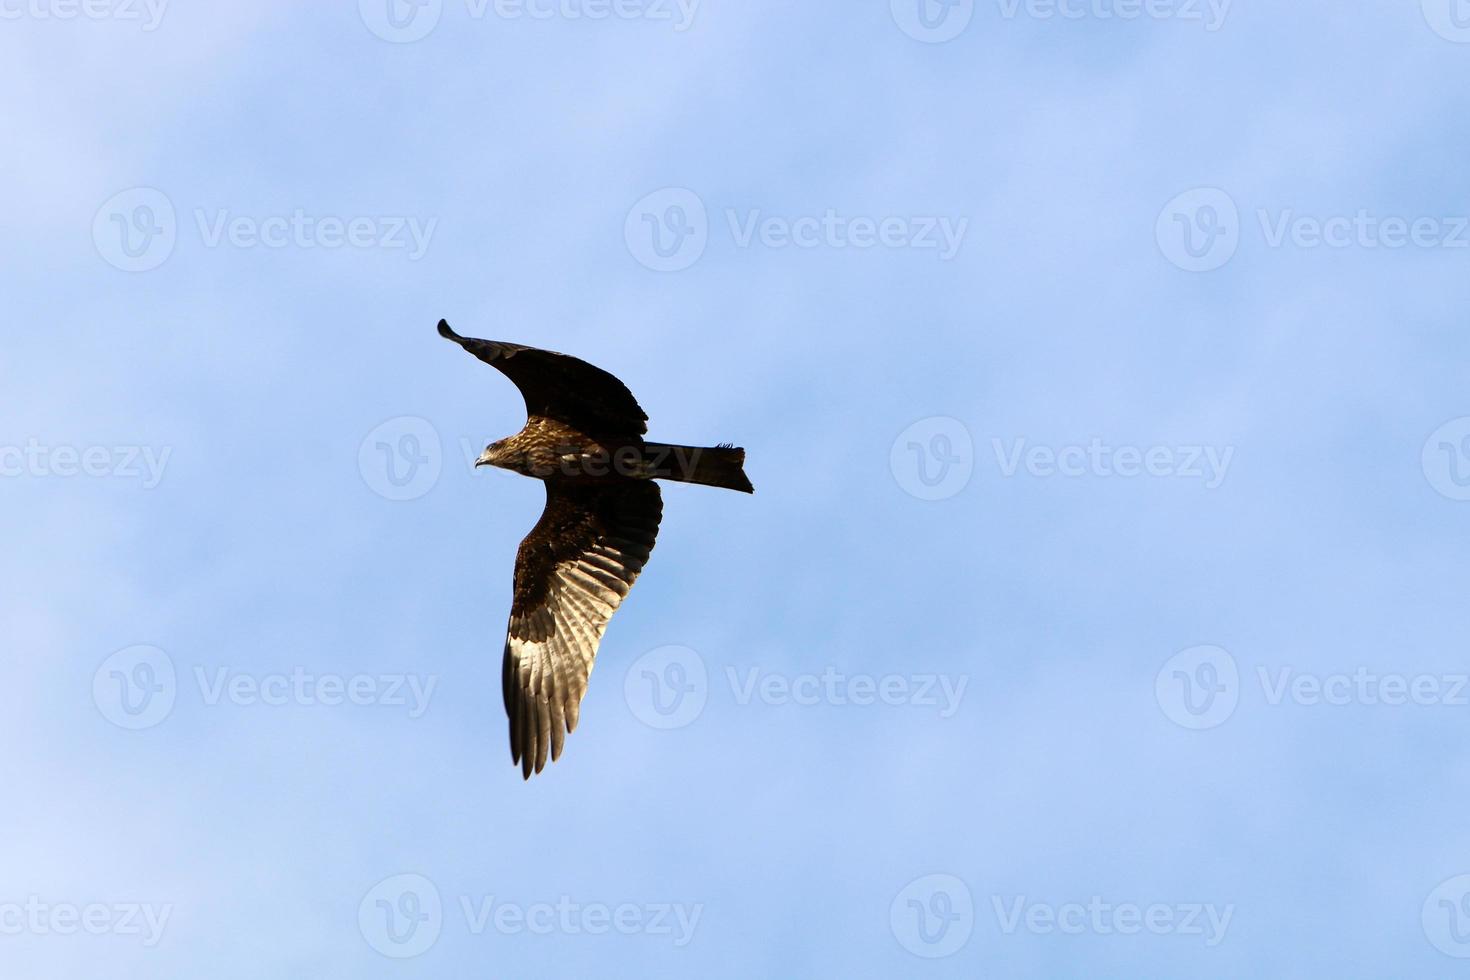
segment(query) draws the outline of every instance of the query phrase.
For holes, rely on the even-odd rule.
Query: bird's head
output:
[[[517,454],[506,445],[509,440],[504,439],[489,443],[475,462],[475,467],[487,465],[513,469],[511,457]]]

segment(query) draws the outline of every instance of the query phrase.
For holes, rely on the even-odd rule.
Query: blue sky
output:
[[[1469,178],[1470,8],[1456,0],[1377,5],[1187,0],[904,0],[808,4],[654,0],[376,0],[234,5],[1,0],[0,293],[5,298],[0,497],[6,519],[0,834],[0,970],[13,977],[851,976],[856,977],[1452,976],[1470,953],[1470,785],[1464,539],[1470,520]],[[745,445],[755,497],[671,485],[657,551],[608,633],[563,760],[524,784],[506,748],[498,672],[515,546],[539,514],[541,489],[468,462],[524,418],[512,386],[433,334],[440,316],[464,333],[572,352],[623,377],[665,441]]]

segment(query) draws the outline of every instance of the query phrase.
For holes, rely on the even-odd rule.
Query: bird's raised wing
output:
[[[587,433],[599,435],[645,434],[647,417],[627,387],[612,374],[569,355],[512,344],[461,337],[442,319],[438,325],[438,334],[456,343],[512,380],[524,397],[528,416],[540,415],[564,422]]]
[[[565,735],[576,727],[581,702],[605,626],[642,570],[653,548],[662,510],[661,494],[652,480],[575,488],[547,481],[547,503],[541,519],[520,545],[515,566],[514,594],[504,655],[503,686],[513,760],[521,764],[525,779],[561,755]]]

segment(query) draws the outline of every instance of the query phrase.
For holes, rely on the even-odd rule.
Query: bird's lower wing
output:
[[[515,589],[504,654],[503,685],[513,759],[521,765],[526,778],[560,756],[566,734],[576,727],[580,706],[603,631],[646,563],[654,544],[662,509],[660,490],[651,480],[590,487],[566,487],[547,482],[547,505],[540,520],[518,549],[515,574]]]

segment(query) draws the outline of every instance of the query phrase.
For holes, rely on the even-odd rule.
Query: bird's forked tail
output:
[[[743,469],[745,449],[726,445],[709,448],[693,447],[649,442],[644,444],[646,462],[653,477],[683,482],[712,486],[753,493],[753,487]]]

